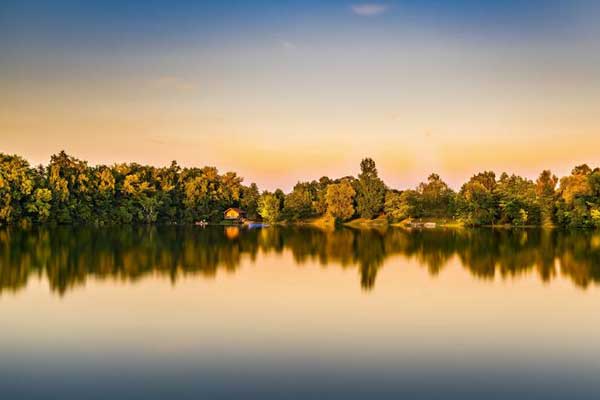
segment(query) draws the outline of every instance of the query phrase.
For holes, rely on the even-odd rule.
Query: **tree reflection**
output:
[[[70,289],[84,283],[88,277],[132,281],[151,274],[167,277],[173,282],[186,275],[197,275],[209,278],[215,276],[218,270],[235,271],[244,256],[255,261],[258,254],[290,252],[298,265],[313,262],[345,268],[356,267],[359,273],[361,286],[366,291],[374,288],[378,271],[389,256],[398,255],[415,260],[433,275],[441,273],[450,260],[456,258],[475,278],[486,279],[514,277],[534,271],[543,282],[548,282],[560,273],[582,289],[600,281],[600,234],[580,231],[466,229],[409,231],[402,229],[391,229],[386,231],[345,229],[327,230],[299,227],[274,227],[256,230],[234,227],[213,227],[202,229],[196,227],[150,226],[137,227],[127,226],[116,229],[77,228],[69,227],[0,230],[0,293],[15,291],[25,286],[31,277],[46,276],[53,291],[62,295]]]

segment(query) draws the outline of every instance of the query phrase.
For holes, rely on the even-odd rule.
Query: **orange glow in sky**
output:
[[[482,27],[470,13],[461,20],[448,10],[439,10],[437,23],[419,8],[318,5],[310,2],[302,8],[275,4],[258,10],[243,7],[238,11],[188,10],[197,20],[170,11],[135,22],[118,17],[118,10],[69,10],[73,15],[47,9],[5,9],[5,19],[11,22],[0,28],[0,70],[0,151],[20,154],[34,164],[48,162],[51,154],[62,150],[93,163],[137,162],[165,166],[175,159],[183,166],[214,165],[222,171],[232,170],[267,189],[290,189],[296,181],[357,174],[361,157],[373,157],[386,184],[398,188],[412,187],[435,171],[456,188],[473,174],[486,169],[535,177],[544,168],[562,176],[578,163],[600,164],[600,49],[594,17],[598,7],[514,11],[496,6],[481,18],[505,22],[504,29]],[[105,21],[114,17],[114,32],[109,31]],[[72,33],[60,23],[70,18]]]

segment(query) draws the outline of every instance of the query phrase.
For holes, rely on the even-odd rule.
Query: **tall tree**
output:
[[[319,179],[319,182],[315,182],[316,186],[316,193],[313,199],[313,210],[316,215],[324,215],[327,211],[327,199],[326,201],[328,186],[334,182],[329,178],[324,176]]]
[[[160,168],[153,170],[153,178],[156,182],[157,193],[156,194],[159,205],[158,216],[160,222],[167,223],[177,223],[181,217],[181,212],[183,208],[183,192],[180,183],[180,177],[181,169],[176,161],[172,161],[169,167]]]
[[[358,177],[356,195],[357,193],[357,208],[359,215],[363,218],[371,219],[380,213],[383,208],[386,189],[385,185],[378,175],[375,163],[371,158],[365,158],[360,163],[361,172]]]
[[[52,208],[51,212],[58,223],[87,223],[92,222],[93,213],[92,204],[92,194],[95,189],[92,186],[92,170],[88,167],[87,162],[79,160],[62,151],[58,154],[52,155],[48,169],[48,177],[49,187],[52,192]]]
[[[258,202],[260,195],[258,187],[255,183],[251,183],[251,185],[247,187],[242,187],[242,193],[240,202],[240,206],[245,210],[249,219],[256,219],[258,215]]]
[[[558,182],[558,178],[552,174],[550,170],[543,170],[536,181],[535,191],[541,214],[541,224],[548,226],[554,223],[555,194],[556,195],[555,189]]]

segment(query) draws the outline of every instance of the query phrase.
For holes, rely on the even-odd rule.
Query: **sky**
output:
[[[360,159],[372,156],[388,186],[401,189],[413,187],[434,171],[456,189],[474,173],[485,170],[513,173],[535,178],[543,168],[564,176],[576,164],[600,165],[600,6],[592,0],[558,1],[477,0],[303,1],[147,1],[3,0],[0,4],[0,152],[20,154],[33,164],[48,163],[51,154],[63,150],[94,165],[133,162],[162,166],[176,159],[182,166],[216,166],[221,171],[234,171],[264,189],[290,189],[296,181],[358,174]]]

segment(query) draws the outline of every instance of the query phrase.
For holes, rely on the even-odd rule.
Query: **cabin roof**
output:
[[[245,211],[239,208],[232,207],[227,209],[223,212],[226,213],[230,211],[235,211],[239,213],[245,213]]]

